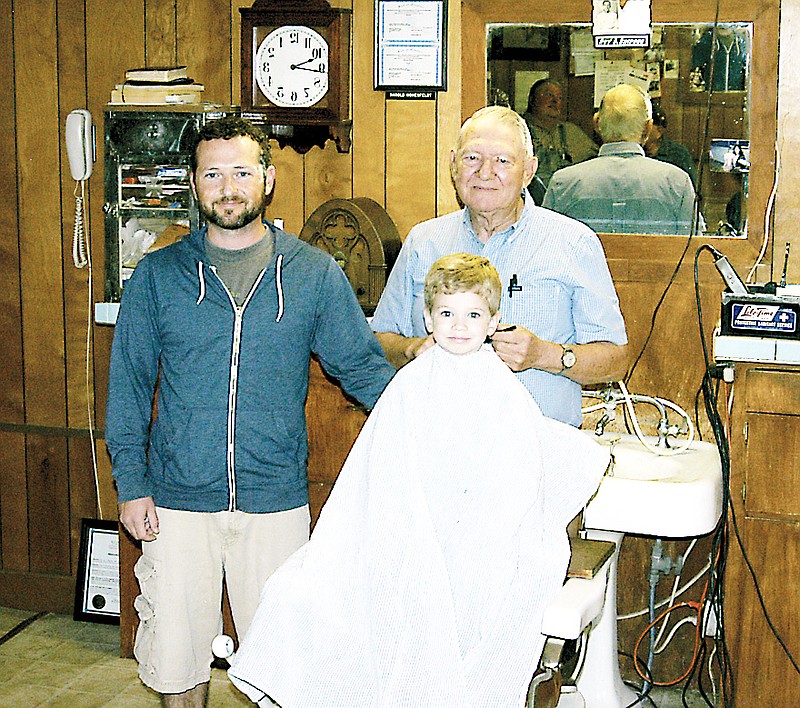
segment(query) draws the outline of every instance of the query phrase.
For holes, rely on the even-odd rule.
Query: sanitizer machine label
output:
[[[768,333],[772,332],[793,333],[797,332],[797,314],[794,310],[785,308],[775,304],[753,303],[734,303],[732,305],[731,329]]]

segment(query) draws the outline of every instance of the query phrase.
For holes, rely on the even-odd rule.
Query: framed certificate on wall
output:
[[[446,60],[447,0],[376,0],[375,24],[374,90],[407,93],[410,98],[428,97],[414,94],[423,94],[446,90]]]

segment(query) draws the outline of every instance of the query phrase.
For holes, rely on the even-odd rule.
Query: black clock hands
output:
[[[318,59],[318,57],[313,57],[298,64],[291,64],[290,67],[291,70],[298,69],[308,71],[315,73],[325,73],[324,67],[323,69],[321,64],[319,69],[312,68],[304,66],[304,65],[309,63]]]
[[[298,69],[307,71],[315,73],[319,73],[323,74],[327,72],[322,68],[318,69],[310,68],[298,65],[291,65],[290,68],[293,69]]]

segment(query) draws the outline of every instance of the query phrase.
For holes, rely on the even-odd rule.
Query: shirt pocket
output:
[[[509,297],[508,287],[504,293],[503,321],[508,324],[518,324],[524,326],[539,337],[548,341],[564,341],[573,335],[574,331],[570,291],[564,283],[554,279],[543,279],[530,281],[519,280],[517,285],[521,286],[521,290],[514,291]]]

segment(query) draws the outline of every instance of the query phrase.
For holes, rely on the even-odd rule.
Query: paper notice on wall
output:
[[[593,27],[594,45],[598,48],[619,48],[648,47],[651,40],[651,7],[650,0],[593,0]]]
[[[588,53],[577,53],[572,56],[572,72],[574,76],[591,76],[594,72],[595,62],[602,58],[602,52]]]
[[[594,72],[594,62],[603,58],[603,51],[595,49],[591,29],[587,28],[582,28],[574,29],[570,36],[570,47],[571,69],[573,75],[578,76],[591,76]]]
[[[445,19],[446,9],[442,0],[428,2],[410,1],[384,1],[378,3],[376,22],[376,41],[375,86],[385,89],[400,87],[430,87],[438,90],[444,88],[445,34]]]
[[[603,60],[595,63],[594,84],[594,108],[599,107],[600,101],[607,91],[617,85],[625,83],[636,86],[644,92],[648,91],[650,87],[650,73],[645,69],[636,67],[626,60]]]

